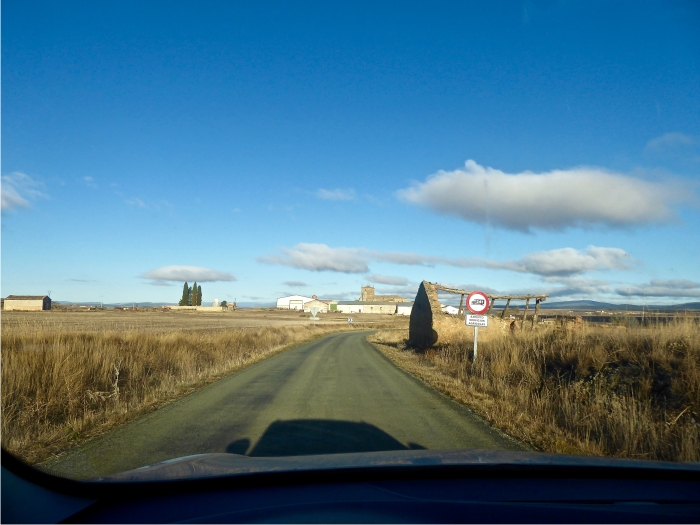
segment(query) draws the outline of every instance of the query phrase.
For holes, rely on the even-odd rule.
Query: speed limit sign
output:
[[[490,305],[490,301],[488,296],[483,292],[478,291],[474,291],[468,295],[466,302],[466,306],[470,312],[476,315],[481,315],[485,314],[488,310]]]

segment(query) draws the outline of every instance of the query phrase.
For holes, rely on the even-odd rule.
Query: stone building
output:
[[[369,285],[361,287],[361,296],[358,301],[367,302],[389,302],[393,303],[402,302],[408,302],[408,300],[400,296],[396,295],[381,296],[375,295],[375,288]]]
[[[28,311],[34,311],[51,310],[51,299],[47,296],[17,296],[11,295],[6,297],[3,303],[3,309],[7,311],[11,310]]]

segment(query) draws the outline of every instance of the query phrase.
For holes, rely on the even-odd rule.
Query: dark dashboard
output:
[[[68,480],[29,468],[3,451],[2,522],[131,523],[135,522],[228,523],[347,523],[443,523],[447,522],[590,523],[688,523],[700,521],[700,465],[489,451],[432,451],[423,450],[276,458],[252,458],[230,454],[209,454],[187,457],[91,481]]]

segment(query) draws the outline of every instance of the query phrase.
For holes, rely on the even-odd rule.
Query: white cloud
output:
[[[22,207],[23,208],[29,208],[29,203],[20,195],[14,187],[3,184],[1,198],[1,209],[4,211]]]
[[[628,285],[619,287],[615,292],[619,295],[628,297],[633,296],[641,297],[643,296],[654,297],[682,297],[695,298],[700,297],[700,283],[688,280],[667,280],[653,279],[648,284],[636,285]]]
[[[541,173],[525,172],[510,174],[491,168],[481,166],[469,159],[464,168],[450,172],[440,171],[423,182],[397,192],[400,199],[432,210],[440,214],[456,216],[471,222],[494,225],[509,229],[527,232],[532,229],[561,230],[572,227],[626,227],[664,222],[673,218],[672,205],[685,199],[680,187],[651,182],[597,168],[585,167]]]
[[[372,260],[404,265],[423,266],[445,265],[462,268],[482,268],[497,269],[539,275],[573,275],[600,270],[627,269],[633,261],[633,257],[622,249],[590,246],[583,251],[572,248],[565,248],[528,254],[518,260],[500,261],[478,258],[453,258],[429,256],[407,252],[384,252],[362,248],[333,248],[323,244],[300,243],[292,248],[280,248],[280,254],[271,254],[258,258],[259,262],[282,265],[314,271],[334,271],[346,273],[369,273],[369,264]],[[370,282],[399,285],[397,282],[387,282],[371,279],[401,279],[387,276],[369,275]]]
[[[664,134],[649,141],[646,146],[646,150],[659,150],[667,148],[674,148],[680,146],[691,146],[700,143],[700,138],[683,134],[679,132],[673,132]]]
[[[293,288],[300,287],[308,287],[309,285],[303,282],[299,281],[286,281],[281,284],[283,284]]]
[[[98,188],[98,186],[93,177],[89,176],[84,176],[83,179],[87,186],[91,188]]]
[[[319,189],[315,194],[318,198],[326,200],[353,200],[355,197],[355,191],[352,189],[337,189],[333,190]]]
[[[366,277],[369,282],[377,284],[381,284],[393,286],[407,286],[409,283],[408,279],[401,277],[388,276],[376,274],[372,274]]]
[[[229,273],[201,267],[172,265],[159,268],[149,271],[142,275],[142,278],[158,281],[192,281],[203,282],[226,281],[236,281],[235,277]]]
[[[282,265],[314,271],[333,271],[345,273],[365,273],[369,271],[367,264],[369,259],[363,254],[364,250],[351,248],[332,248],[324,244],[300,243],[292,248],[280,248],[281,254],[272,254],[257,258],[259,262]]]
[[[33,200],[40,198],[48,198],[48,195],[43,192],[44,185],[34,180],[28,175],[21,172],[14,172],[10,174],[2,176],[1,197],[1,211],[8,211],[19,208],[30,208],[29,200]]]
[[[545,290],[545,293],[549,293],[550,298],[571,297],[587,297],[589,296],[598,297],[602,294],[609,294],[612,290],[608,281],[577,276],[570,276],[566,277],[557,276],[553,277],[542,277],[543,282],[560,285],[558,287]]]
[[[618,248],[612,248],[589,246],[584,252],[571,248],[565,248],[533,253],[526,255],[514,265],[519,271],[541,275],[571,275],[600,270],[629,269],[633,257],[623,250]]]
[[[138,198],[130,198],[132,199],[128,199],[124,200],[124,203],[130,206],[134,206],[139,208],[146,209],[148,208],[148,206],[145,202]]]

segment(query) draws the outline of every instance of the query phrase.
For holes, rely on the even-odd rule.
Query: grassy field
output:
[[[406,326],[408,319],[377,315],[353,316],[356,322],[350,325],[345,317],[333,314],[325,315],[315,326],[309,319],[309,313],[240,310],[236,312],[215,313],[138,311],[42,312],[30,313],[2,312],[2,446],[31,463],[36,463],[166,403],[183,396],[202,386],[286,349],[333,332],[360,329]]]
[[[382,331],[369,338],[383,353],[404,369],[471,408],[502,430],[540,451],[676,461],[700,461],[700,326],[697,320],[678,318],[669,324],[632,329],[584,324],[581,328],[554,328],[500,333],[480,343],[476,361],[471,361],[473,331],[465,328],[463,340],[456,340],[422,354],[406,348],[407,331]]]

